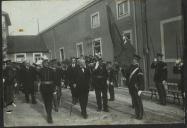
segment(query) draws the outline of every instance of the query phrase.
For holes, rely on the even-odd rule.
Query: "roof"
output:
[[[11,23],[8,13],[4,11],[2,11],[2,15],[6,16],[5,17],[5,21],[6,20],[8,26],[12,24]]]
[[[7,53],[25,53],[42,52],[48,52],[48,50],[45,44],[41,38],[39,37],[41,36],[25,35],[23,36],[9,36],[7,40],[8,42],[7,47],[7,51],[8,49]]]
[[[84,11],[90,7],[98,3],[99,2],[104,1],[102,0],[94,0],[92,1],[86,5],[77,10],[71,14],[66,17],[61,19],[55,23],[50,26],[39,33],[40,34],[47,32],[47,31],[52,29],[58,25],[59,24],[61,24],[67,21],[75,16],[83,11]]]

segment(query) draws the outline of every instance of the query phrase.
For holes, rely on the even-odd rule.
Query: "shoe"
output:
[[[11,114],[13,110],[7,110],[6,112],[7,114]]]
[[[84,119],[87,119],[88,117],[87,113],[86,115],[85,113],[83,116]]]
[[[32,104],[37,104],[37,102],[36,101],[32,101]]]
[[[101,112],[101,109],[99,108],[98,107],[97,112]]]
[[[109,112],[108,108],[102,110],[105,112]]]
[[[47,117],[47,122],[49,123],[53,123],[52,117]]]
[[[58,108],[54,108],[55,112],[58,112]]]
[[[16,104],[14,103],[12,103],[12,106],[16,107]]]
[[[141,117],[137,116],[136,119],[138,120],[142,120],[143,117]]]
[[[110,98],[109,101],[114,101],[114,98]]]

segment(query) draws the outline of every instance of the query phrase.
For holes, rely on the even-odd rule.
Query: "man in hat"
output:
[[[88,67],[87,67],[84,59],[82,58],[78,60],[77,72],[76,75],[77,93],[77,97],[79,101],[81,109],[81,115],[84,116],[82,117],[86,119],[88,117],[86,109],[88,101],[89,86],[90,78],[90,71]]]
[[[71,61],[71,63],[68,68],[67,71],[67,75],[68,79],[71,92],[72,96],[72,103],[75,104],[76,104],[77,100],[77,96],[76,85],[76,72],[77,68],[76,59],[73,57]]]
[[[23,90],[25,94],[25,99],[28,104],[29,102],[29,97],[31,94],[32,104],[36,104],[35,92],[35,88],[34,83],[36,80],[36,76],[37,74],[34,68],[35,67],[32,67],[27,61],[26,63],[25,61],[24,66],[21,72],[21,77],[22,81],[21,79],[23,86]]]
[[[142,102],[141,97],[142,90],[144,90],[144,79],[142,69],[141,69],[139,64],[141,57],[137,55],[134,55],[133,60],[133,62],[129,69],[128,75],[129,74],[127,78],[128,82],[129,91],[132,99],[132,105],[134,106],[135,110],[136,119],[142,119],[143,117],[143,106]]]
[[[11,61],[12,60],[6,60],[4,64],[6,64],[3,67],[3,83],[4,87],[3,85],[4,93],[4,107],[8,107],[10,105],[16,106],[14,102],[14,85],[16,81],[16,72],[15,68],[13,68]],[[13,110],[7,110],[7,113],[11,112]]]
[[[151,64],[151,68],[154,69],[155,69],[154,80],[159,96],[159,103],[162,105],[166,105],[166,91],[164,85],[166,85],[167,77],[167,65],[162,59],[163,55],[160,53],[158,53],[157,56],[157,58],[155,58],[153,63]]]
[[[108,107],[107,89],[107,74],[106,65],[102,63],[102,59],[99,57],[97,57],[96,60],[96,62],[94,66],[93,73],[93,79],[95,90],[96,97],[98,109],[97,110],[99,113],[102,109],[103,107],[103,111],[108,112],[109,112]],[[102,93],[102,98],[101,96]]]
[[[55,70],[53,70],[53,69],[49,67],[48,63],[48,59],[44,58],[43,62],[43,66],[39,71],[39,77],[41,82],[40,89],[41,93],[44,103],[47,114],[47,122],[49,123],[53,123],[52,114],[52,106],[53,98],[53,94],[55,90],[55,84],[56,86],[55,79],[56,81],[55,77],[56,78],[55,74]]]

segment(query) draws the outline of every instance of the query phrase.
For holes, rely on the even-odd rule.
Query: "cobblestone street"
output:
[[[109,101],[109,108],[110,112],[106,113],[107,112],[96,112],[97,107],[96,103],[95,92],[91,91],[89,94],[89,99],[87,109],[88,115],[88,119],[84,119],[81,117],[79,104],[73,106],[72,112],[70,116],[71,98],[69,89],[62,89],[62,96],[60,108],[58,112],[53,111],[53,118],[54,124],[48,124],[46,120],[46,115],[42,100],[39,93],[37,93],[37,105],[25,103],[23,94],[17,95],[15,103],[16,103],[16,107],[11,106],[9,109],[13,109],[13,111],[10,115],[4,112],[4,126],[46,126],[53,125],[57,126],[78,125],[104,125],[127,124],[144,124],[175,123],[184,123],[184,112],[181,107],[182,106],[171,104],[166,105],[168,106],[162,106],[158,104],[154,101],[148,100],[143,99],[144,111],[144,116],[143,120],[138,120],[134,118],[134,109],[131,108],[131,100],[129,96],[127,89],[117,88],[115,89],[116,95],[116,101]]]

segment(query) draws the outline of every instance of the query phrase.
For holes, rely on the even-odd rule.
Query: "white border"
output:
[[[17,63],[17,55],[24,55],[24,61],[26,61],[26,53],[18,53],[14,54],[15,63],[16,61]]]
[[[117,20],[118,20],[122,19],[131,15],[130,12],[130,1],[128,0],[121,0],[116,2],[116,6]],[[124,15],[119,17],[118,12],[118,5],[123,2],[126,1],[128,2],[128,13]]]
[[[78,55],[78,51],[77,46],[80,45],[82,46],[82,55],[84,55],[84,51],[83,42],[79,42],[81,43],[76,43],[76,45],[77,57],[80,57]]]
[[[99,27],[100,27],[100,16],[99,12],[95,12],[94,14],[93,12],[90,16],[91,20],[91,28],[93,29]],[[92,19],[93,16],[95,15],[98,14],[98,24],[95,26],[93,26]]]
[[[65,58],[65,54],[64,47],[60,47],[62,48],[59,48],[60,58],[61,62],[62,60],[63,62],[61,54],[61,49],[63,49],[63,50],[64,54],[63,52],[64,57],[64,61],[66,57]]]
[[[36,54],[40,54],[41,58],[43,54],[41,52],[39,53],[33,53],[33,61],[35,64],[35,56]]]
[[[165,56],[165,52],[164,37],[164,24],[165,24],[177,21],[182,20],[182,16],[176,16],[178,17],[174,17],[160,21],[160,27],[161,41],[161,48],[163,56],[163,58],[165,61],[166,62],[174,62],[177,60],[173,58],[174,59],[166,59]]]
[[[95,47],[94,41],[98,41],[99,39],[100,43],[101,55],[102,56],[103,55],[102,46],[103,46],[102,43],[102,38],[101,37],[97,38],[96,38],[92,40],[92,52],[94,57],[94,45]]]

